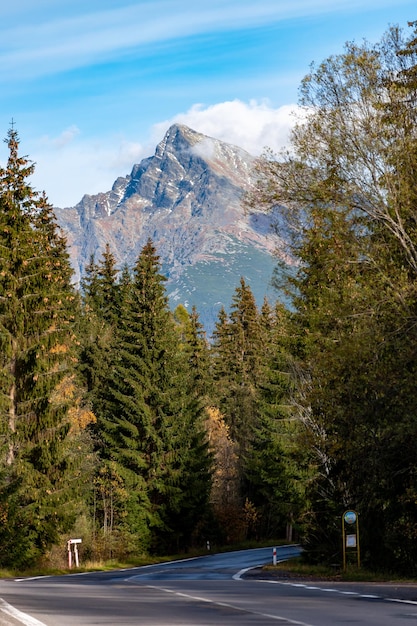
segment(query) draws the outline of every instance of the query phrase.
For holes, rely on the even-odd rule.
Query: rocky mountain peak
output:
[[[183,166],[188,166],[191,161],[202,161],[205,165],[220,171],[226,168],[229,175],[233,175],[233,170],[237,170],[238,175],[242,174],[242,169],[247,171],[247,165],[253,163],[253,157],[241,148],[221,141],[195,131],[185,125],[177,124],[173,124],[168,130],[165,136],[156,148],[155,157],[162,159],[175,157]]]
[[[162,156],[165,151],[172,152],[180,152],[184,150],[190,150],[192,146],[199,142],[204,136],[184,125],[180,124],[174,124],[169,128],[161,142],[157,146],[155,154],[157,156]]]
[[[176,124],[170,127],[152,156],[133,166],[131,175],[117,178],[111,190],[93,196],[85,195],[75,207],[55,210],[59,222],[66,233],[76,279],[80,279],[92,255],[99,260],[107,242],[121,268],[126,263],[131,267],[148,238],[152,239],[160,256],[163,270],[168,278],[167,287],[172,300],[186,304],[218,309],[220,302],[228,307],[221,285],[226,278],[229,286],[225,291],[231,296],[241,277],[257,271],[248,260],[256,258],[263,268],[268,267],[268,275],[263,276],[257,288],[266,293],[274,264],[272,253],[281,241],[271,227],[271,216],[245,212],[242,206],[242,196],[253,181],[253,167],[254,157],[240,148],[197,132],[183,125]],[[200,282],[215,288],[211,295],[197,295],[201,287]]]

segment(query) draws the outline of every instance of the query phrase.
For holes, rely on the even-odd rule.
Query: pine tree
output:
[[[255,300],[250,288],[242,278],[233,296],[230,315],[228,319],[224,310],[220,312],[219,319],[215,329],[213,346],[214,358],[214,366],[215,392],[220,410],[225,416],[226,422],[230,428],[230,435],[239,445],[242,456],[250,443],[252,434],[257,418],[257,387],[260,381],[261,371],[261,360],[263,351],[258,313]]]
[[[180,304],[174,311],[174,318],[176,322],[176,326],[180,333],[180,341],[186,361],[190,369],[191,377],[190,389],[192,393],[196,394],[201,398],[205,398],[206,405],[209,401],[208,397],[211,384],[210,379],[210,359],[209,346],[203,326],[200,322],[198,313],[195,306],[192,307],[191,314]]]
[[[115,324],[120,304],[120,297],[119,288],[117,280],[118,272],[115,258],[111,251],[108,243],[107,243],[101,259],[98,265],[97,272],[97,302],[96,306],[100,316],[107,322],[111,324]]]
[[[13,127],[8,133],[9,156],[6,168],[0,168],[0,411],[2,447],[2,476],[0,496],[3,522],[0,537],[3,556],[16,565],[27,565],[43,554],[46,549],[57,540],[58,534],[68,528],[71,518],[66,502],[70,497],[71,471],[67,441],[70,427],[69,401],[60,389],[73,377],[76,360],[75,314],[76,298],[70,281],[72,273],[64,239],[58,230],[52,210],[45,197],[32,190],[27,180],[35,168],[27,159],[18,155],[19,138]]]
[[[233,358],[233,349],[230,320],[224,307],[222,306],[219,312],[213,333],[213,338],[211,356],[211,368],[212,378],[215,383],[213,391],[213,405],[217,405],[222,402],[223,398],[227,397],[228,391],[232,380],[230,366],[230,362]]]
[[[110,366],[117,338],[117,327],[121,293],[117,280],[117,273],[115,259],[107,244],[101,259],[97,264],[93,254],[90,259],[90,263],[86,266],[85,273],[81,281],[83,312],[80,324],[81,346],[80,364],[79,368],[87,387],[89,401],[94,411],[99,411],[101,392],[104,381],[103,375]]]
[[[297,444],[300,433],[300,423],[294,418],[293,401],[295,382],[292,370],[292,359],[289,349],[291,344],[290,315],[283,305],[278,302],[274,312],[266,300],[261,311],[260,321],[263,350],[263,377],[257,389],[259,415],[253,431],[252,444],[245,459],[244,474],[246,496],[258,511],[257,530],[258,536],[272,538],[282,536],[298,517],[302,500],[302,466]]]
[[[125,521],[133,537],[137,536],[142,543],[163,546],[180,540],[197,521],[202,501],[208,498],[209,478],[209,462],[199,416],[201,412],[198,399],[189,394],[189,372],[168,305],[164,284],[165,278],[160,273],[159,259],[150,239],[142,250],[134,267],[131,283],[122,306],[118,331],[118,347],[103,390],[104,398],[103,409],[97,422],[104,442],[103,455],[116,464],[128,492]]]
[[[84,274],[81,279],[80,283],[84,307],[87,307],[92,310],[96,308],[98,288],[98,277],[99,267],[95,260],[94,253],[90,257],[89,263],[85,267]]]

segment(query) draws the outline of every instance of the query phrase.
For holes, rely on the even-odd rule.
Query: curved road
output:
[[[270,626],[274,624],[306,626],[335,626],[351,624],[367,626],[409,626],[417,620],[417,587],[400,590],[389,586],[316,583],[312,584],[286,581],[263,580],[258,576],[254,577],[251,569],[272,561],[272,548],[229,553],[118,571],[0,581],[0,626],[90,626],[94,625],[129,626],[139,624],[147,626]],[[286,559],[299,553],[296,545],[278,548],[277,559]]]

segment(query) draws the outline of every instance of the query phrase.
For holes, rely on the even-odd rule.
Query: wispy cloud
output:
[[[61,132],[59,136],[52,138],[48,136],[43,136],[39,142],[46,148],[58,149],[62,149],[73,141],[75,137],[79,135],[80,131],[77,126],[73,125]]]
[[[363,0],[266,0],[256,3],[251,0],[213,0],[209,3],[191,5],[189,0],[166,0],[140,1],[123,7],[115,0],[109,3],[88,2],[81,13],[78,5],[76,14],[72,15],[68,8],[66,14],[60,2],[57,10],[55,1],[48,6],[44,1],[44,11],[33,20],[33,12],[23,3],[17,3],[16,25],[11,27],[9,20],[4,20],[0,32],[0,76],[11,78],[17,76],[34,77],[84,66],[138,48],[154,44],[172,42],[180,38],[202,35],[208,33],[260,27],[290,19],[357,9],[363,5]],[[366,7],[383,4],[385,0],[368,0]]]
[[[108,190],[118,176],[128,174],[133,164],[150,155],[170,124],[178,120],[205,134],[243,147],[253,154],[260,154],[266,146],[276,150],[286,143],[292,122],[291,105],[297,98],[297,88],[311,61],[339,52],[347,38],[380,37],[391,17],[414,18],[408,12],[415,9],[415,0],[244,0],[211,0],[205,4],[184,0],[17,0],[3,4],[0,27],[0,80],[2,87],[0,118],[6,129],[11,118],[16,119],[22,139],[22,151],[37,163],[33,181],[37,189],[44,189],[55,206],[72,206],[85,194]],[[6,148],[4,143],[0,158],[4,161]]]
[[[105,137],[101,140],[87,139],[79,136],[72,141],[58,148],[52,143],[47,144],[42,141],[34,145],[30,156],[35,162],[35,172],[31,181],[35,189],[41,191],[45,190],[50,202],[55,206],[63,207],[73,206],[80,201],[84,194],[95,194],[101,192],[108,191],[117,177],[129,174],[133,164],[148,156],[140,144],[135,144],[124,139],[112,137]]]

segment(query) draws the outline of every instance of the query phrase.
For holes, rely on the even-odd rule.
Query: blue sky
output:
[[[176,121],[187,124],[196,130],[241,146],[258,155],[266,146],[277,149],[285,143],[290,123],[290,111],[297,101],[298,88],[311,63],[342,52],[345,41],[378,41],[389,25],[397,24],[407,30],[407,22],[417,19],[416,0],[210,0],[204,3],[187,0],[16,0],[2,7],[0,31],[0,126],[5,137],[13,117],[21,139],[21,151],[37,163],[32,183],[36,189],[45,190],[54,206],[73,206],[85,194],[108,190],[117,176],[129,174],[133,164],[150,155],[170,124]],[[4,165],[8,146],[0,144],[0,162]]]

